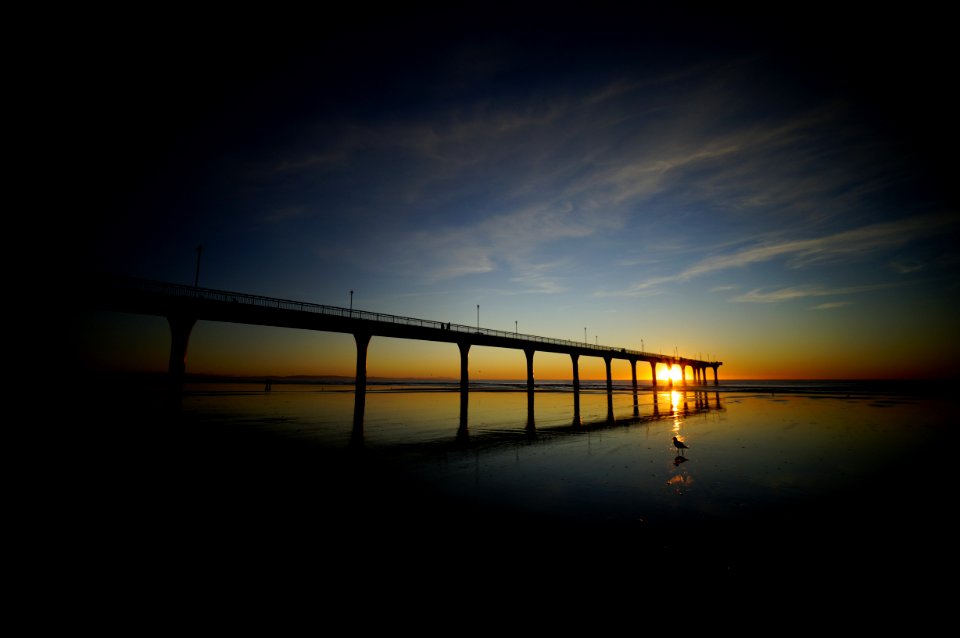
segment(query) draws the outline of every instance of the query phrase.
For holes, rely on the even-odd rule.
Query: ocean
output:
[[[662,590],[680,582],[794,586],[815,579],[818,590],[894,590],[933,579],[946,566],[923,556],[929,547],[942,547],[941,560],[953,564],[952,470],[945,441],[952,440],[952,400],[943,386],[922,382],[828,381],[723,381],[717,386],[633,389],[619,382],[609,400],[603,383],[584,382],[577,413],[568,384],[539,384],[531,406],[523,381],[478,382],[469,394],[465,419],[455,383],[385,382],[368,385],[363,423],[355,423],[352,385],[274,382],[264,383],[188,383],[178,412],[160,409],[162,388],[128,385],[86,394],[102,426],[88,468],[95,482],[84,518],[109,530],[108,552],[125,558],[114,567],[127,579],[138,573],[192,572],[187,589],[212,581],[256,587],[304,573],[344,589],[406,590],[413,578],[438,596],[497,580],[501,596],[521,585],[540,592],[631,578],[632,587]]]

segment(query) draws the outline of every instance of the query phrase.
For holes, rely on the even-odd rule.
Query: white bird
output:
[[[688,449],[688,447],[685,443],[681,441],[675,436],[673,436],[673,443],[676,448],[682,452],[682,450],[687,449]]]

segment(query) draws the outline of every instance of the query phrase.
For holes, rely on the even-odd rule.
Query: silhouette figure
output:
[[[679,440],[674,435],[673,440],[673,444],[682,454],[684,449],[688,449],[688,446],[683,442]]]

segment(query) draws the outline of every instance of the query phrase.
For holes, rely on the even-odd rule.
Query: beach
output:
[[[938,393],[822,387],[714,387],[663,392],[616,390],[611,420],[605,391],[581,392],[580,420],[574,422],[569,391],[537,391],[531,421],[525,391],[502,390],[471,392],[467,424],[460,423],[458,392],[434,388],[385,387],[368,391],[362,428],[352,423],[353,395],[349,388],[274,385],[270,391],[255,387],[189,387],[177,416],[135,411],[139,396],[114,405],[90,457],[77,514],[101,550],[86,556],[112,564],[121,578],[191,573],[189,588],[204,583],[257,587],[299,574],[344,587],[407,588],[412,578],[448,594],[453,583],[473,588],[493,577],[508,591],[525,585],[541,592],[629,578],[635,587],[657,590],[675,583],[776,583],[792,587],[815,579],[818,589],[898,588],[930,578],[945,567],[922,559],[924,548],[952,546],[947,467],[941,447],[949,434],[948,402]],[[689,447],[677,450],[674,435]]]

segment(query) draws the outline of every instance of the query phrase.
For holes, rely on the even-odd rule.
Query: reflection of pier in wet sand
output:
[[[528,415],[525,432],[521,434],[517,430],[509,431],[487,431],[480,434],[471,434],[467,427],[467,416],[461,412],[460,423],[455,442],[461,444],[469,441],[471,448],[484,447],[521,440],[527,443],[532,436],[537,440],[549,439],[555,436],[596,431],[616,427],[622,427],[658,421],[680,415],[685,417],[724,409],[718,391],[700,390],[680,390],[669,393],[679,397],[668,399],[666,409],[660,409],[660,392],[652,392],[652,412],[641,415],[637,392],[633,396],[633,410],[631,415],[615,418],[612,409],[608,409],[606,418],[583,421],[577,411],[571,424],[556,424],[537,427],[532,398],[528,398]],[[356,441],[362,441],[362,424],[355,424],[353,435]],[[435,444],[441,446],[451,445],[451,441],[440,441]]]
[[[572,365],[574,424],[580,421],[579,357],[584,356],[601,357],[605,362],[608,420],[613,420],[613,389],[611,364],[614,359],[627,360],[631,367],[635,414],[637,407],[637,362],[650,364],[654,398],[658,388],[657,371],[659,366],[680,367],[683,387],[687,385],[686,368],[691,368],[694,387],[707,385],[707,369],[713,369],[713,385],[718,385],[718,369],[722,362],[658,354],[611,346],[544,337],[470,326],[267,297],[139,279],[115,278],[102,281],[91,287],[87,300],[94,308],[166,317],[171,331],[171,346],[168,375],[170,400],[174,406],[180,405],[190,333],[198,320],[204,320],[353,334],[357,346],[354,421],[355,427],[362,427],[367,383],[366,367],[367,353],[371,338],[375,336],[453,343],[458,346],[461,360],[460,393],[460,418],[462,428],[467,424],[470,385],[468,369],[469,351],[474,345],[521,350],[525,353],[529,419],[533,422],[535,385],[533,361],[536,351],[570,355]],[[674,388],[672,378],[668,375],[667,387]]]

